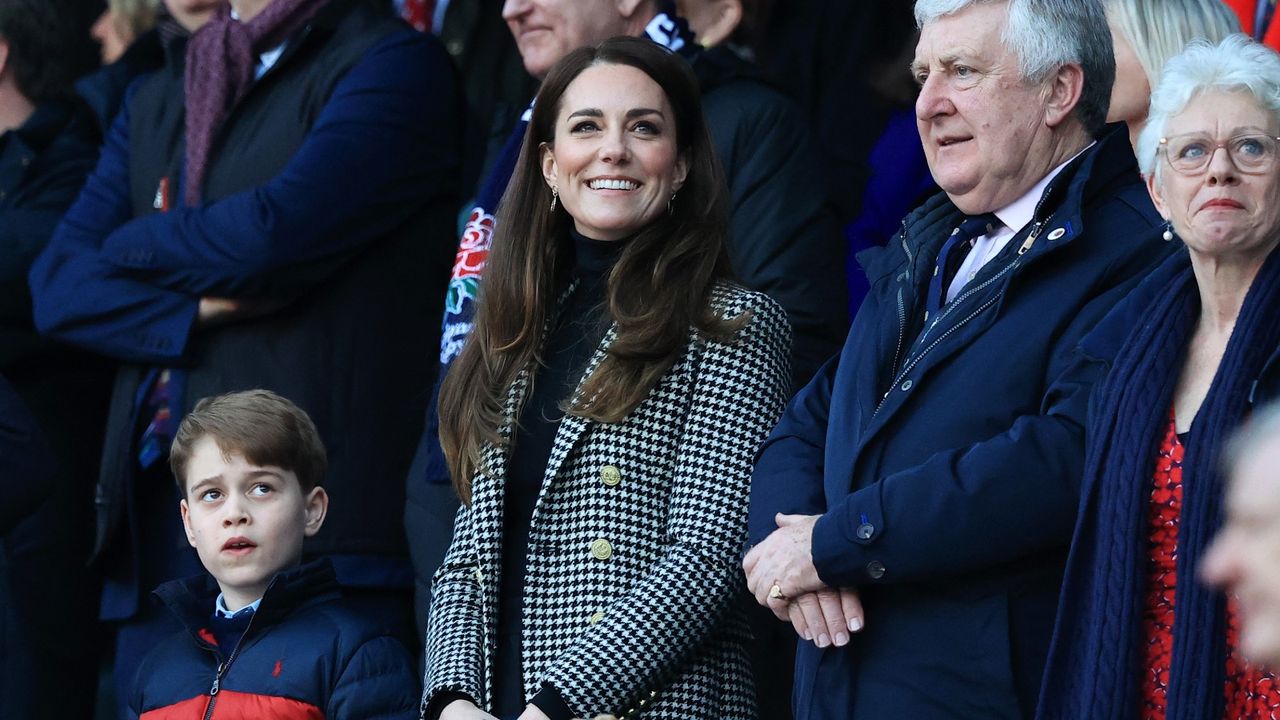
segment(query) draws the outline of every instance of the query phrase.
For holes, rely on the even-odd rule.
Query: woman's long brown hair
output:
[[[646,39],[613,38],[596,47],[573,50],[552,68],[539,92],[517,164],[497,212],[492,247],[481,286],[474,329],[443,383],[439,400],[440,438],[457,494],[469,505],[473,475],[486,471],[480,456],[486,442],[509,451],[500,429],[510,420],[503,413],[508,390],[521,371],[538,363],[548,318],[571,269],[573,252],[566,224],[573,221],[561,207],[550,210],[552,195],[542,175],[540,145],[552,145],[563,92],[582,71],[596,64],[625,64],[643,71],[664,89],[675,115],[677,147],[689,166],[686,181],[670,207],[629,241],[607,279],[608,311],[617,331],[605,357],[565,409],[569,413],[605,423],[620,422],[645,398],[684,348],[691,326],[717,339],[730,336],[746,318],[723,319],[712,314],[706,298],[715,280],[731,276],[726,249],[728,193],[706,126],[696,79],[684,59]]]

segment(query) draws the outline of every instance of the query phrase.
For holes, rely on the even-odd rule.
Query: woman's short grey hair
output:
[[[1066,64],[1076,63],[1082,67],[1084,76],[1083,90],[1075,111],[1085,130],[1094,137],[1099,136],[1106,122],[1115,71],[1112,41],[1101,0],[916,0],[915,17],[919,27],[973,5],[1008,2],[1008,20],[1001,39],[1017,56],[1022,77],[1029,83],[1040,83]]]
[[[1145,178],[1154,175],[1157,182],[1161,179],[1161,165],[1156,162],[1160,139],[1165,136],[1165,127],[1169,118],[1183,112],[1196,95],[1208,90],[1250,92],[1261,106],[1280,119],[1280,55],[1243,35],[1235,33],[1215,45],[1202,40],[1194,41],[1167,62],[1152,95],[1147,124],[1139,135],[1136,152],[1141,170]]]
[[[1238,17],[1220,0],[1106,0],[1106,11],[1108,18],[1129,41],[1147,77],[1148,82],[1154,86],[1166,62],[1185,48],[1187,44],[1196,39],[1217,43],[1230,35],[1241,31]]]

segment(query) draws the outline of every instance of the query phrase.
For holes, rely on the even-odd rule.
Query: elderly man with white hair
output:
[[[860,257],[872,287],[841,353],[796,397],[760,453],[753,478],[751,538],[755,545],[743,561],[752,593],[801,634],[793,705],[798,719],[1023,718],[1034,712],[1078,496],[1086,404],[1102,368],[1079,361],[1072,348],[1173,244],[1164,242],[1123,129],[1104,127],[1115,67],[1104,10],[1098,0],[919,0],[914,10],[922,31],[912,68],[922,88],[915,109],[932,174],[943,191],[908,216],[897,239]]]

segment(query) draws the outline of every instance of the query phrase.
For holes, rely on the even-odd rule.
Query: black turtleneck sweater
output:
[[[608,329],[606,280],[626,241],[601,241],[589,239],[570,229],[570,237],[575,250],[574,289],[558,313],[541,353],[542,363],[534,372],[532,390],[523,404],[515,434],[512,455],[508,463],[505,490],[502,561],[494,683],[494,713],[499,719],[516,718],[531,701],[553,720],[572,717],[557,689],[547,686],[528,701],[524,698],[522,664],[523,603],[531,518],[544,481],[544,475],[563,413],[561,405],[572,396],[588,363]]]

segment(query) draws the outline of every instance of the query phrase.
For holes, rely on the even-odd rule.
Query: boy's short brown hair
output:
[[[239,454],[252,464],[260,466],[274,466],[295,473],[304,492],[322,484],[327,468],[326,450],[314,424],[307,414],[293,402],[269,390],[250,390],[203,398],[182,421],[175,435],[169,458],[171,469],[180,490],[185,493],[187,465],[197,442],[207,436],[212,437],[225,455]]]

